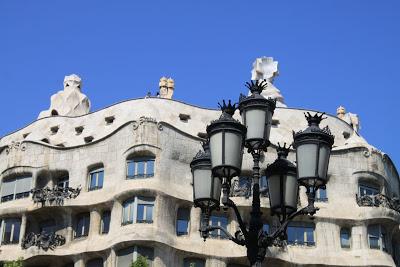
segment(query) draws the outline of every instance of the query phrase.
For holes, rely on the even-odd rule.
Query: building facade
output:
[[[50,109],[41,113],[38,120],[23,128],[2,138],[0,144],[1,201],[0,206],[0,261],[8,261],[23,257],[26,267],[127,267],[141,255],[145,257],[151,266],[220,267],[247,266],[246,249],[226,240],[222,232],[215,231],[205,243],[199,234],[200,210],[193,207],[190,162],[200,149],[206,126],[210,121],[219,117],[220,111],[202,108],[173,100],[174,81],[163,77],[160,81],[160,96],[128,100],[89,114],[90,102],[81,92],[81,79],[76,76],[67,76],[64,82],[64,89],[53,96]],[[321,126],[328,125],[335,136],[335,142],[330,161],[327,189],[318,191],[317,205],[320,209],[313,220],[302,216],[288,226],[288,243],[282,247],[273,247],[268,251],[264,266],[400,266],[400,184],[398,174],[392,161],[387,155],[371,146],[359,135],[356,117],[340,108],[337,116],[327,115]],[[275,160],[275,145],[280,142],[292,143],[292,130],[297,131],[305,128],[304,109],[287,108],[278,89],[270,88],[268,94],[278,96],[280,104],[275,111],[271,135],[271,146],[262,159],[262,170]],[[234,181],[231,197],[238,205],[246,221],[251,205],[250,180],[252,161],[250,155],[244,155],[242,176]],[[239,229],[233,213],[222,209],[211,217],[211,224],[224,226],[232,233]],[[262,177],[262,209],[266,232],[277,226],[276,219],[269,216],[269,203],[266,177]],[[260,58],[253,68],[253,79],[266,78],[272,84],[276,71],[267,73],[265,65],[275,61]],[[299,207],[307,204],[305,192],[300,191]],[[288,158],[294,162],[295,154],[291,152]]]

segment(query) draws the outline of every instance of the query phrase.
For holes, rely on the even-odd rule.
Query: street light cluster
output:
[[[196,155],[191,163],[193,179],[193,195],[195,207],[201,208],[202,216],[200,231],[203,238],[208,238],[210,232],[217,229],[221,230],[234,242],[247,248],[247,256],[252,266],[261,266],[266,254],[266,249],[279,241],[285,241],[287,225],[293,218],[299,215],[314,215],[318,209],[314,206],[315,194],[316,190],[324,187],[327,181],[327,173],[330,154],[334,139],[328,127],[321,129],[318,125],[323,119],[323,114],[305,114],[309,127],[303,131],[293,133],[293,147],[296,151],[296,160],[297,166],[287,159],[290,148],[285,145],[276,147],[278,158],[264,170],[268,180],[268,185],[271,215],[279,216],[280,226],[273,233],[268,234],[263,231],[263,223],[261,218],[259,181],[261,172],[259,164],[260,158],[270,144],[269,137],[271,129],[272,118],[276,105],[275,100],[266,98],[260,94],[267,86],[266,81],[252,81],[245,84],[252,94],[248,96],[240,95],[239,105],[224,102],[220,105],[222,112],[220,118],[210,123],[207,127],[207,139],[203,144],[203,150]],[[248,225],[244,223],[236,205],[229,197],[231,183],[231,179],[241,174],[242,161],[244,146],[251,154],[254,162],[253,167],[252,209],[250,215],[250,221]],[[233,236],[225,229],[219,226],[209,226],[209,219],[212,212],[220,208],[221,203],[226,208],[233,208],[240,228]],[[308,197],[308,206],[298,210],[297,206],[299,185],[304,186]],[[242,123],[232,117],[238,108],[242,119]]]

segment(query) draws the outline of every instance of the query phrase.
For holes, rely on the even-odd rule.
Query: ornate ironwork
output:
[[[378,207],[382,206],[383,207],[389,208],[396,211],[400,213],[400,199],[396,197],[391,198],[383,194],[359,196],[360,195],[356,194],[356,199],[357,203],[359,206]]]
[[[54,250],[56,247],[61,246],[65,244],[65,237],[62,237],[64,236],[53,233],[48,233],[42,232],[41,234],[37,234],[32,232],[26,235],[23,239],[21,245],[23,249],[27,249],[33,246],[35,246],[46,251],[50,249],[50,250]]]
[[[37,189],[32,189],[31,191],[32,195],[32,199],[36,205],[36,203],[41,203],[42,206],[45,206],[47,204],[51,205],[55,204],[56,205],[61,206],[64,204],[64,200],[67,199],[74,199],[79,195],[81,190],[81,186],[77,187],[79,188],[63,187],[55,186],[54,188],[50,188],[48,187]]]

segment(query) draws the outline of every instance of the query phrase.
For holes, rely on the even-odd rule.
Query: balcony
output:
[[[356,193],[356,199],[357,203],[359,206],[370,207],[385,207],[391,209],[400,213],[400,199],[396,197],[391,198],[383,194],[370,195],[366,195],[360,196]]]
[[[32,199],[36,205],[36,203],[41,203],[42,207],[46,205],[51,206],[55,205],[57,206],[61,206],[64,204],[64,200],[67,199],[75,199],[80,193],[81,189],[80,185],[78,188],[64,187],[62,187],[56,186],[52,188],[46,187],[38,189],[32,189],[31,194],[32,192]]]
[[[21,245],[23,249],[27,249],[33,246],[35,246],[45,251],[50,250],[48,249],[53,250],[59,246],[61,246],[65,244],[65,237],[62,236],[54,233],[50,233],[42,232],[41,234],[37,234],[32,232],[28,234],[23,239]]]

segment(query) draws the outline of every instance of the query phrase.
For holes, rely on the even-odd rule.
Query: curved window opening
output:
[[[1,202],[5,202],[13,200],[25,198],[29,197],[31,189],[32,189],[32,176],[30,175],[26,175],[22,176],[4,179],[1,186]]]
[[[151,197],[134,197],[127,200],[123,203],[123,208],[122,225],[130,224],[135,223],[153,223],[153,214],[155,198]]]
[[[288,240],[288,244],[293,245],[315,246],[315,241],[314,232],[315,228],[314,224],[310,223],[292,222],[288,226],[287,230]]]
[[[340,239],[341,247],[344,248],[350,248],[351,246],[351,230],[348,228],[341,228],[340,233]]]
[[[101,258],[96,258],[91,260],[90,260],[86,263],[86,267],[103,267],[103,259]]]
[[[117,253],[117,267],[121,267],[132,266],[137,261],[146,260],[149,267],[153,267],[154,255],[154,248],[150,247],[140,246],[133,246],[128,248],[120,249]]]
[[[387,237],[385,228],[381,225],[371,225],[369,226],[368,227],[368,235],[369,247],[372,249],[376,249],[388,252],[387,247]]]
[[[190,213],[190,209],[188,208],[179,208],[177,213],[176,232],[177,236],[179,236],[188,235],[189,231]]]
[[[92,191],[101,189],[103,188],[104,176],[104,168],[101,164],[101,166],[94,168],[90,171],[89,172],[89,178],[88,191]]]
[[[147,156],[149,157],[135,157],[127,160],[127,169],[126,171],[127,175],[127,179],[149,178],[154,176],[155,157],[151,156]]]
[[[90,214],[88,213],[82,213],[77,216],[75,231],[75,238],[78,238],[88,236],[90,224]]]
[[[109,231],[110,227],[111,215],[111,211],[107,210],[109,211],[104,211],[101,216],[101,228],[100,230],[101,234],[107,234]]]

